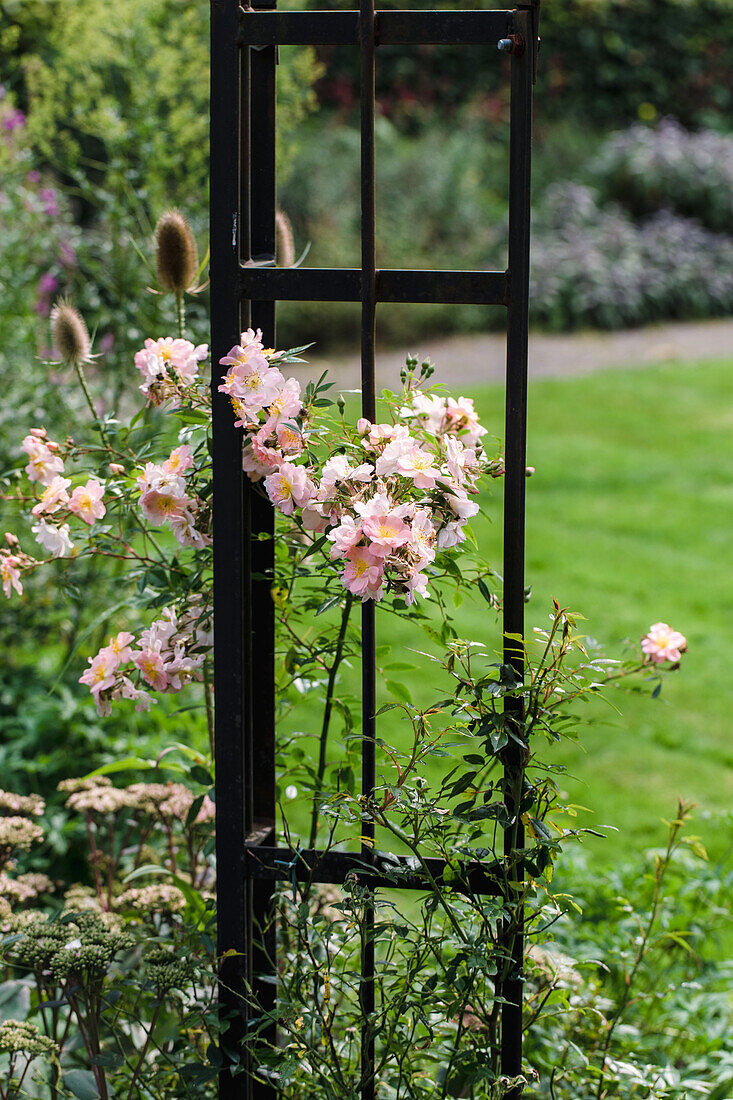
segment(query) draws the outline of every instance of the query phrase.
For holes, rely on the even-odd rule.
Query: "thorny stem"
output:
[[[338,671],[342,661],[348,623],[353,601],[352,594],[347,594],[344,605],[334,658],[329,671],[322,727],[320,736],[318,768],[314,792],[309,843],[309,848],[314,848],[316,840],[318,827],[319,803],[323,787],[323,782],[326,766],[326,757],[329,728],[333,705],[334,692]]]

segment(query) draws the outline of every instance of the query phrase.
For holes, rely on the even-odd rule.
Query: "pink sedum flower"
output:
[[[66,490],[72,481],[56,474],[46,487],[39,501],[31,510],[34,516],[39,516],[43,514],[52,514],[70,501]]]
[[[278,471],[265,478],[264,484],[266,492],[274,505],[285,515],[291,515],[296,507],[302,507],[315,496],[315,485],[308,479],[306,469],[286,461],[282,463]]]
[[[641,640],[641,648],[646,657],[653,663],[661,664],[668,661],[676,665],[681,659],[682,654],[687,648],[687,642],[685,637],[679,632],[672,629],[668,624],[659,622],[651,626],[648,632]]]
[[[69,500],[68,509],[90,526],[94,524],[96,520],[104,517],[106,509],[102,499],[104,490],[102,484],[95,479],[90,479],[85,486],[79,486],[74,489]]]
[[[377,600],[381,599],[384,567],[383,561],[372,553],[370,548],[357,546],[349,550],[346,567],[342,576],[342,582],[345,588],[354,595],[359,595],[365,601],[370,598]]]

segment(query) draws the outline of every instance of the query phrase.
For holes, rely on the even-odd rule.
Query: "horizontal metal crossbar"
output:
[[[376,271],[376,301],[384,303],[424,303],[508,305],[509,283],[507,272],[382,269]],[[362,273],[360,269],[320,268],[280,268],[242,264],[239,270],[239,293],[241,298],[253,301],[323,301],[358,302],[362,300]]]
[[[343,884],[347,876],[355,875],[360,882],[371,887],[425,890],[431,877],[438,885],[452,885],[458,890],[479,895],[495,895],[501,894],[499,864],[488,865],[477,861],[463,864],[458,872],[451,866],[449,876],[445,877],[446,861],[434,858],[426,858],[420,862],[414,857],[375,852],[367,859],[363,854],[351,852],[308,850],[295,851],[285,848],[264,846],[255,843],[246,845],[244,852],[244,873],[247,878],[274,881],[308,881],[316,883]]]
[[[446,45],[495,45],[511,32],[513,24],[511,11],[382,11],[375,14],[375,45],[441,44]],[[359,40],[360,13],[356,11],[336,12],[289,12],[240,10],[240,44],[255,46],[280,45],[356,45]]]

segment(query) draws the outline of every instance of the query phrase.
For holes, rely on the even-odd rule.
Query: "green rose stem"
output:
[[[346,635],[349,618],[353,602],[352,594],[347,594],[344,605],[334,658],[329,672],[319,748],[319,757],[315,789],[314,789],[309,848],[314,848],[318,830],[319,802],[323,788],[323,782],[326,766],[326,756],[329,728],[333,704],[333,698],[338,671],[343,659]]]

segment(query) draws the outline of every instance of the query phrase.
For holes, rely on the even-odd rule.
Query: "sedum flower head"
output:
[[[18,1021],[11,1018],[0,1023],[0,1053],[24,1053],[31,1057],[54,1056],[58,1054],[58,1049],[53,1040],[42,1035],[37,1025],[26,1021]]]
[[[104,786],[112,786],[111,781],[108,777],[102,776],[91,776],[93,777],[75,778],[71,778],[60,781],[57,787],[58,790],[69,794],[92,789]]]
[[[80,364],[88,361],[91,355],[91,342],[87,326],[78,310],[65,300],[61,298],[54,306],[51,312],[51,323],[53,346],[60,360],[69,364]]]
[[[181,957],[172,949],[160,947],[146,952],[145,959],[145,970],[147,978],[155,988],[158,997],[173,989],[183,989],[191,982],[194,971],[192,964],[186,959]]]
[[[115,907],[122,910],[131,909],[142,914],[172,914],[180,911],[185,908],[185,897],[179,888],[171,884],[161,883],[126,890],[115,900]]]
[[[158,221],[155,230],[156,255],[155,260],[158,279],[164,290],[180,294],[190,289],[196,277],[198,265],[198,256],[196,244],[190,225],[184,215],[178,209],[171,209],[163,214]]]
[[[15,815],[41,816],[45,809],[45,802],[38,794],[22,795],[11,792],[0,790],[0,814],[4,815],[8,814]]]

